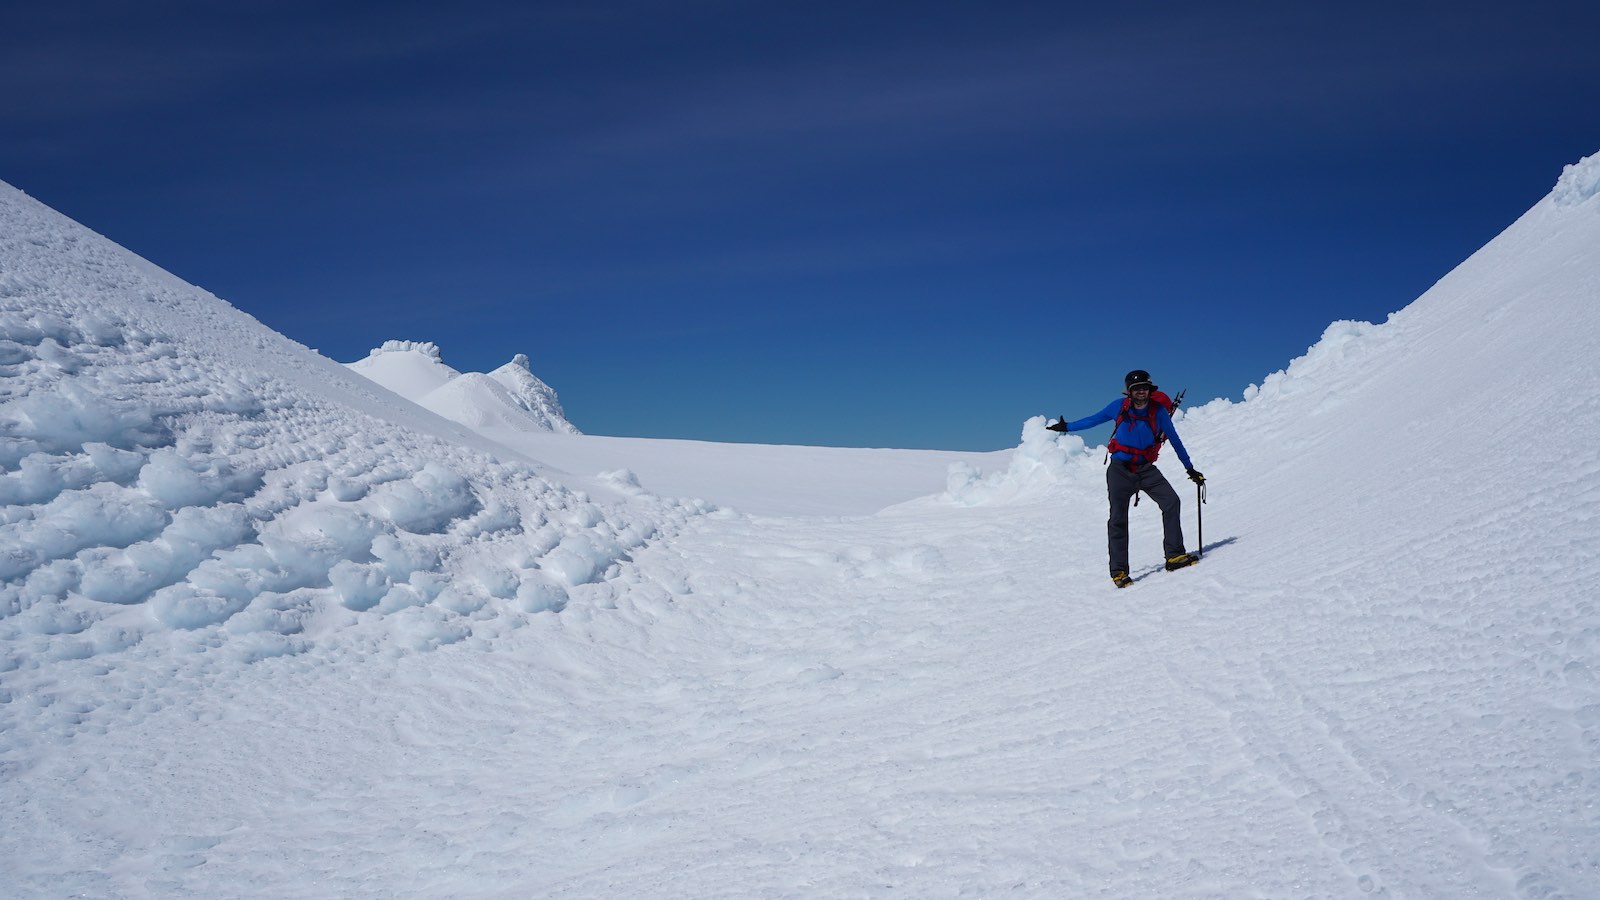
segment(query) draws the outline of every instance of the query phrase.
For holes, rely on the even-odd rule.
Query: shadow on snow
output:
[[[1230,545],[1237,542],[1239,538],[1235,536],[1226,538],[1203,545],[1198,551],[1202,558],[1202,563],[1206,554],[1213,550]],[[1165,571],[1164,564],[1156,564],[1132,576],[1134,582],[1140,581],[1154,573]]]

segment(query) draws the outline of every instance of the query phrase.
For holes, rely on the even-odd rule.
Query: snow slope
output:
[[[203,669],[305,651],[322,639],[375,626],[385,640],[422,648],[514,627],[585,592],[604,591],[604,573],[647,539],[707,510],[703,504],[658,500],[633,487],[626,506],[601,505],[546,478],[537,467],[466,430],[438,418],[291,342],[230,307],[36,204],[8,186],[0,186],[0,360],[5,378],[0,403],[0,579],[0,671],[12,672],[7,716],[38,717],[37,726],[71,728],[92,709],[126,703],[117,693],[57,705],[47,689],[54,662],[136,657]],[[127,686],[140,693],[167,676],[146,671]]]
[[[477,430],[490,428],[521,432],[579,433],[567,419],[554,390],[530,372],[528,356],[519,353],[511,362],[489,373],[461,373],[443,363],[439,348],[431,342],[388,341],[363,359],[349,365],[350,369],[439,415]]]
[[[1030,419],[1009,459],[961,461],[937,489],[871,515],[756,517],[660,500],[618,472],[606,503],[581,498],[510,448],[483,450],[444,425],[327,376],[300,378],[297,348],[12,194],[3,194],[4,363],[29,390],[5,395],[7,580],[0,680],[0,889],[18,896],[467,896],[1586,897],[1600,895],[1600,614],[1588,564],[1600,533],[1600,312],[1600,156],[1566,171],[1553,194],[1386,324],[1335,323],[1308,353],[1246,394],[1188,411],[1177,424],[1210,483],[1204,563],[1178,573],[1160,572],[1158,515],[1146,502],[1134,514],[1135,587],[1117,592],[1105,576],[1101,454]],[[232,507],[255,534],[208,557],[240,566],[251,543],[262,574],[288,567],[310,583],[264,593],[217,622],[165,622],[154,596],[119,604],[82,595],[106,536],[57,537],[87,527],[75,503],[146,522]],[[356,541],[306,542],[417,593],[417,606],[352,610],[302,562],[313,551],[267,540],[288,513],[328,518],[346,507],[398,545],[438,551],[407,579],[361,557]],[[450,607],[507,550],[510,578],[553,583],[566,558],[538,554],[537,534],[622,545],[543,613],[519,608],[508,580],[470,612]],[[219,360],[183,328],[200,310],[238,337],[215,344],[264,368],[221,403]],[[517,508],[516,524],[493,533],[422,475],[438,453],[482,507]],[[238,652],[269,612],[301,610],[303,626],[284,655]],[[663,455],[657,443],[546,436],[551,454],[594,446],[607,465]],[[436,505],[433,532],[366,498],[405,482]],[[894,455],[816,456],[857,470],[824,486],[894,478]],[[89,295],[111,310],[120,344],[102,327],[36,324],[36,307],[87,322]],[[400,477],[338,497],[352,463],[369,461]],[[140,304],[151,283],[190,306],[180,319],[160,318]],[[460,641],[417,640],[419,621],[467,627]],[[378,449],[322,438],[355,428],[385,439]],[[96,644],[116,615],[140,640]],[[706,478],[691,445],[667,454]],[[170,524],[147,543],[181,547]]]

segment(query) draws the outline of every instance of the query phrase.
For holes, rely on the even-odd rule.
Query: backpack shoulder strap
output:
[[[1124,400],[1113,428],[1113,432],[1107,447],[1107,461],[1113,452],[1126,452],[1134,458],[1134,462],[1155,462],[1166,436],[1160,430],[1155,411],[1155,403],[1147,404],[1142,414],[1131,406],[1133,401],[1129,398]],[[1146,448],[1134,448],[1123,444],[1116,439],[1116,432],[1122,422],[1134,419],[1145,421],[1154,436],[1154,442]]]

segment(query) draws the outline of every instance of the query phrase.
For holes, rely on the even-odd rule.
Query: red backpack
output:
[[[1107,446],[1107,460],[1112,453],[1123,452],[1133,457],[1132,464],[1154,463],[1167,437],[1158,426],[1155,414],[1156,403],[1160,405],[1170,416],[1182,402],[1184,391],[1180,391],[1176,401],[1160,390],[1152,388],[1149,403],[1142,412],[1133,408],[1131,397],[1123,400],[1119,414],[1114,421],[1112,436]],[[1154,442],[1145,448],[1135,448],[1124,445],[1116,440],[1115,435],[1121,424],[1128,420],[1141,420],[1146,422],[1155,438]]]

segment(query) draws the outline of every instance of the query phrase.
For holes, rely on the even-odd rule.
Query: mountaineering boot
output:
[[[1167,559],[1165,565],[1166,571],[1172,571],[1192,565],[1199,561],[1199,556],[1192,553],[1185,553]]]
[[[1127,573],[1122,571],[1111,572],[1111,578],[1114,584],[1118,588],[1124,588],[1131,585],[1133,581]]]

